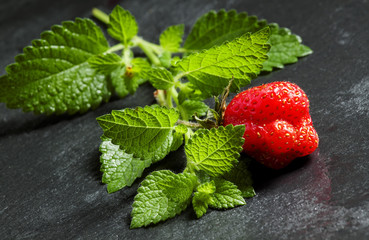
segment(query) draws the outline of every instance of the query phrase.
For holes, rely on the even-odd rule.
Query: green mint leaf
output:
[[[197,116],[205,116],[209,108],[204,102],[195,100],[191,100],[187,99],[188,100],[183,101],[183,103],[178,107],[182,109],[181,113],[184,114],[183,119],[191,119],[196,112]]]
[[[186,134],[188,130],[187,126],[183,125],[185,124],[181,124],[179,125],[178,125],[175,127],[175,131],[180,134]]]
[[[175,151],[183,144],[184,136],[183,136],[188,130],[186,126],[182,124],[175,126],[175,131],[173,135],[174,140],[173,141],[171,148],[171,151]]]
[[[172,59],[171,57],[171,53],[169,51],[165,51],[163,52],[159,55],[159,59],[162,66],[166,68],[170,68]]]
[[[139,79],[136,75],[135,77],[133,71],[132,73],[132,68],[130,67],[125,66],[117,69],[112,72],[111,75],[112,84],[115,90],[119,97],[123,97],[129,94],[134,94],[136,91],[139,85]]]
[[[179,49],[182,42],[182,38],[184,33],[184,26],[185,25],[181,24],[180,25],[176,25],[168,27],[160,36],[160,44],[163,48],[164,49],[170,52],[175,52]]]
[[[111,72],[111,76],[110,74],[112,84],[117,95],[122,98],[126,96],[130,93],[126,85],[124,80],[124,76],[126,71],[126,68],[124,67],[120,67]]]
[[[166,170],[160,170],[162,171],[157,171],[146,177],[139,188],[133,204],[131,228],[136,228],[157,223],[173,217],[183,211],[188,206],[194,188],[196,184],[196,176],[186,173],[174,174],[173,172]]]
[[[95,69],[98,72],[106,75],[111,73],[112,72],[116,69],[124,65],[123,61],[121,57],[114,53],[105,53],[91,57],[88,61],[91,67]]]
[[[265,28],[253,34],[247,33],[238,38],[220,45],[201,52],[192,54],[178,62],[176,66],[181,70],[183,75],[186,75],[190,82],[198,89],[209,96],[221,94],[232,78],[234,79],[231,91],[235,91],[244,86],[250,83],[250,80],[256,77],[259,73],[262,67],[262,63],[267,59],[267,53],[270,47],[267,43],[270,33],[269,28]]]
[[[275,68],[283,68],[283,65],[297,62],[297,58],[311,54],[312,50],[308,47],[302,44],[299,36],[291,34],[290,30],[286,28],[281,28],[275,23],[268,24],[266,20],[258,20],[256,16],[249,16],[246,12],[238,13],[233,10],[229,11],[221,10],[218,12],[212,11],[199,18],[193,27],[184,44],[184,48],[190,50],[197,50],[208,49],[214,46],[220,45],[226,41],[230,41],[248,32],[254,33],[267,26],[271,27],[271,34],[269,42],[271,44],[271,48],[268,54],[269,59],[263,63],[263,71],[271,71]]]
[[[240,153],[242,150],[242,146],[244,142],[243,136],[245,129],[243,125],[235,126],[229,125],[225,127],[214,128],[210,130],[201,129],[196,132],[185,146],[185,151],[187,158],[187,167],[191,169],[202,170],[211,176],[220,176],[231,170],[236,163]]]
[[[298,61],[298,57],[302,57],[311,54],[312,50],[308,47],[302,44],[301,43],[301,39],[298,35],[291,34],[290,30],[286,28],[281,28],[276,24],[270,24],[271,31],[271,35],[269,41],[272,46],[268,54],[269,57],[268,60],[263,63],[263,71],[271,71],[275,68],[283,68],[285,64],[294,63]]]
[[[107,30],[108,34],[115,39],[120,41],[126,45],[127,45],[130,39],[137,35],[138,31],[138,26],[134,16],[127,10],[123,9],[121,6],[117,5],[113,10],[109,16],[109,26]]]
[[[150,63],[144,58],[133,58],[131,61],[132,68],[132,72],[133,76],[136,80],[139,85],[145,83],[148,79],[145,74],[147,72],[151,70],[152,68]]]
[[[5,100],[9,108],[23,108],[24,111],[34,111],[35,113],[60,114],[67,112],[71,114],[78,112],[84,112],[91,108],[95,108],[104,100],[108,100],[110,96],[110,92],[107,86],[106,77],[97,73],[88,63],[88,59],[93,56],[106,52],[108,49],[108,44],[100,28],[92,20],[76,18],[76,21],[65,21],[60,25],[54,25],[50,31],[46,31],[41,34],[41,39],[32,41],[32,46],[24,47],[24,53],[16,56],[15,63],[9,65],[6,69],[8,76],[7,86],[8,96]]]
[[[100,158],[100,162],[102,163],[100,170],[103,172],[102,182],[108,184],[107,191],[110,193],[116,192],[126,186],[131,186],[136,178],[141,177],[143,170],[151,165],[151,160],[142,160],[138,158],[133,157],[133,154],[128,154],[121,150],[118,145],[114,145],[108,138],[104,138],[100,146],[100,151],[102,154]]]
[[[130,93],[133,94],[137,89],[139,85],[145,83],[147,80],[144,73],[151,70],[151,66],[146,59],[140,58],[133,58],[130,63],[131,65],[127,72],[127,66],[118,68],[114,70],[111,74],[111,81],[116,93],[120,97],[124,97]]]
[[[152,68],[151,71],[145,73],[145,77],[149,79],[149,80],[156,89],[161,89],[165,90],[173,86],[174,84],[173,76],[172,76],[171,72],[170,72],[164,68]]]
[[[111,114],[104,115],[98,118],[97,121],[102,128],[105,136],[112,139],[112,143],[120,146],[121,149],[128,153],[132,154],[136,157],[143,159],[149,159],[156,162],[164,158],[169,152],[171,148],[173,140],[173,134],[174,126],[180,116],[175,109],[168,109],[164,107],[151,107],[147,106],[144,108],[139,107],[135,109],[113,110]]]
[[[131,66],[126,66],[126,70],[124,75],[123,78],[125,85],[130,93],[133,94],[135,93],[139,85],[147,81],[147,78],[145,74],[148,71],[152,69],[150,64],[145,59],[141,58],[135,58],[131,60],[130,65]]]
[[[198,186],[197,189],[198,192],[205,193],[210,195],[214,193],[216,190],[215,182],[213,180],[209,182],[206,182]]]
[[[252,185],[253,183],[251,174],[249,170],[248,169],[249,164],[243,159],[239,161],[239,162],[231,171],[227,173],[223,176],[226,180],[230,181],[236,185],[241,192],[241,196],[246,198],[250,198],[255,196],[256,194]]]
[[[187,83],[183,83],[180,91],[178,95],[179,104],[182,104],[185,100],[189,99],[190,100],[194,100],[201,101],[205,99],[201,92],[191,83],[189,82],[185,82]]]
[[[173,142],[171,148],[170,152],[171,151],[176,151],[183,143],[183,134],[176,132],[173,135]]]
[[[8,96],[9,89],[11,89],[11,84],[9,84],[9,79],[8,75],[3,75],[1,76],[0,77],[0,102],[5,102]]]
[[[185,49],[193,50],[197,50],[208,49],[214,46],[220,45],[226,41],[230,41],[243,35],[248,32],[255,32],[267,26],[267,22],[264,20],[259,21],[256,16],[249,16],[246,12],[238,13],[234,10],[229,11],[221,10],[219,12],[211,11],[199,18],[193,27],[184,44]]]
[[[176,65],[177,62],[181,60],[181,57],[177,56],[173,56],[171,60],[171,65]]]
[[[138,77],[131,75],[132,74],[131,70],[127,70],[127,67],[125,73],[123,76],[123,80],[126,87],[130,94],[134,94],[139,86]]]
[[[237,186],[230,182],[223,179],[215,179],[215,184],[216,190],[212,195],[212,197],[213,201],[208,205],[210,206],[217,209],[221,209],[234,208],[235,206],[244,205],[246,204],[241,192],[237,187]]]
[[[214,204],[214,201],[212,196],[215,191],[216,191],[215,183],[216,182],[212,181],[211,182],[207,182],[202,184],[197,187],[197,192],[194,193],[194,196],[192,200],[193,207],[196,214],[198,218],[202,217],[207,211],[209,203],[210,204]]]

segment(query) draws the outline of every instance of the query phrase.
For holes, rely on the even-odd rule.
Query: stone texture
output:
[[[314,49],[314,54],[301,59],[298,63],[260,77],[251,84],[253,86],[268,82],[285,80],[297,83],[309,95],[312,118],[320,137],[320,148],[310,156],[300,159],[282,171],[271,171],[254,163],[253,168],[257,196],[247,201],[247,205],[226,211],[211,210],[198,221],[191,207],[175,218],[151,227],[129,230],[131,205],[139,183],[113,194],[107,194],[105,185],[100,182],[101,177],[98,148],[102,132],[95,120],[97,116],[108,113],[113,109],[148,105],[154,102],[152,95],[153,88],[146,84],[134,95],[121,100],[115,98],[95,110],[82,115],[68,116],[40,116],[7,109],[4,104],[0,104],[0,197],[0,235],[2,239],[212,239],[369,239],[369,134],[367,130],[369,111],[369,52],[368,48],[369,36],[366,27],[369,20],[369,2],[365,0],[330,0],[294,1],[283,0],[241,1],[163,1],[127,0],[119,3],[135,15],[139,23],[139,34],[150,41],[157,41],[160,32],[171,24],[186,23],[186,34],[197,18],[211,9],[234,9],[247,12],[290,29],[302,37],[304,43]],[[108,13],[118,1],[72,1],[20,0],[0,2],[0,30],[1,34],[0,57],[0,74],[5,73],[4,69],[18,53],[44,30],[55,24],[78,17],[89,17],[91,8],[96,6]],[[153,170],[168,169],[179,171],[185,167],[184,151],[180,149],[161,162],[153,165],[145,174]]]

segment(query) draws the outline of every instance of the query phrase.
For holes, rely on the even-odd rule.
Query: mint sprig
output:
[[[241,195],[241,191],[237,189],[237,186],[223,179],[213,178],[231,170],[235,163],[237,162],[236,157],[242,149],[241,147],[243,143],[241,139],[244,131],[244,126],[235,126],[229,125],[225,128],[221,127],[217,129],[207,130],[202,130],[201,133],[195,133],[186,146],[187,162],[187,166],[183,173],[175,174],[173,172],[166,170],[157,171],[148,176],[141,184],[133,204],[131,228],[146,226],[150,224],[165,220],[178,214],[186,208],[191,200],[192,192],[197,188],[192,201],[194,209],[199,218],[207,211],[208,205],[218,209],[229,208],[244,204],[244,201]],[[185,127],[177,127],[178,133],[185,133]],[[209,183],[200,184],[204,179],[210,179]]]
[[[21,108],[25,111],[48,114],[79,113],[95,108],[103,101],[108,101],[112,94],[124,97],[137,91],[140,85],[148,81],[157,89],[153,94],[158,104],[134,109],[115,110],[96,119],[104,132],[100,146],[102,182],[107,184],[107,192],[112,193],[133,184],[149,166],[163,159],[172,151],[185,151],[187,164],[183,172],[177,174],[167,170],[153,172],[142,181],[133,204],[131,228],[146,226],[171,218],[183,211],[191,202],[197,217],[202,217],[210,208],[219,209],[231,208],[245,204],[244,198],[254,197],[251,174],[245,161],[238,161],[243,143],[244,126],[221,126],[223,109],[228,91],[236,92],[258,76],[261,71],[267,72],[297,61],[301,57],[313,53],[310,48],[302,44],[301,38],[284,28],[243,12],[229,11],[211,11],[198,19],[187,38],[183,39],[185,26],[181,24],[170,26],[161,33],[158,44],[147,41],[138,35],[139,29],[135,17],[128,11],[117,5],[109,15],[97,9],[93,9],[93,15],[107,25],[107,33],[119,43],[110,47],[101,29],[92,20],[77,18],[52,27],[50,31],[43,32],[40,39],[32,41],[32,45],[25,48],[22,54],[16,56],[15,62],[6,67],[7,74],[0,77],[0,101],[6,103],[9,108]],[[203,100],[214,96],[216,109],[211,109]],[[140,48],[146,57],[138,57],[135,48]]]
[[[182,109],[183,118],[186,119],[192,119],[192,117],[196,115],[197,116],[202,117],[200,116],[205,116],[209,108],[206,104],[202,101],[187,99],[186,99],[177,107],[181,109]]]
[[[216,46],[198,53],[190,55],[177,63],[176,66],[182,71],[182,75],[187,76],[190,82],[198,89],[207,96],[217,95],[221,94],[224,89],[228,85],[229,79],[234,78],[232,89],[235,91],[242,87],[246,86],[254,78],[258,75],[262,67],[262,63],[268,59],[266,55],[270,48],[267,43],[270,33],[268,27],[253,34],[246,33],[246,34],[229,42],[226,42],[220,46]]]
[[[264,20],[258,20],[256,16],[251,16],[244,12],[238,13],[234,10],[226,11],[221,9],[219,12],[211,11],[198,19],[191,30],[184,44],[184,49],[197,50],[208,49],[214,46],[220,45],[227,41],[240,37],[248,32],[253,33],[267,26],[267,22]]]
[[[209,204],[214,204],[213,194],[214,194],[216,190],[215,181],[211,181],[209,182],[204,183],[197,187],[197,191],[194,194],[192,202],[193,207],[197,217],[199,218],[203,216],[207,211]]]
[[[145,77],[149,79],[153,86],[157,89],[167,90],[168,89],[174,85],[174,80],[172,75],[169,71],[164,68],[152,68],[151,71],[146,72],[145,75],[146,73]]]
[[[233,207],[246,204],[244,199],[242,196],[242,192],[238,189],[236,185],[231,182],[228,181],[223,179],[216,179],[215,181],[215,185],[216,191],[213,193],[212,197],[213,201],[209,204],[210,206],[218,209],[222,209],[233,208]]]
[[[107,191],[110,193],[115,192],[121,189],[126,186],[131,186],[137,177],[141,177],[143,170],[151,165],[152,161],[150,160],[146,160],[134,157],[133,154],[129,154],[119,148],[119,146],[112,143],[110,139],[103,137],[102,142],[100,146],[100,151],[102,154],[100,158],[101,166],[100,170],[103,172],[102,182],[107,184]]]
[[[196,176],[186,173],[175,174],[172,172],[167,170],[155,171],[142,182],[134,201],[133,206],[131,228],[136,228],[144,226],[171,218],[183,211],[189,204],[193,190],[196,184]]]
[[[148,106],[144,108],[126,109],[121,111],[113,110],[112,113],[97,118],[98,122],[104,131],[105,136],[111,139],[112,142],[128,153],[132,153],[135,156],[142,159],[149,159],[156,162],[164,158],[170,151],[173,140],[173,134],[174,126],[178,119],[179,115],[175,109],[169,109],[162,107],[150,107]]]
[[[198,19],[192,29],[184,44],[184,49],[195,51],[199,51],[223,44],[226,41],[231,41],[241,36],[246,33],[254,33],[268,26],[271,28],[271,35],[269,41],[271,48],[268,54],[269,59],[264,62],[263,65],[262,71],[271,71],[275,68],[283,68],[284,65],[297,62],[298,58],[311,54],[312,50],[301,43],[301,37],[291,33],[289,29],[285,28],[279,28],[278,24],[274,23],[269,23],[265,20],[260,20],[255,16],[251,16],[244,12],[238,13],[234,10],[227,11],[223,10],[217,11],[211,11]]]
[[[164,50],[171,52],[177,52],[179,49],[182,42],[182,38],[184,33],[184,26],[185,25],[181,24],[180,25],[176,25],[168,27],[160,36],[159,41],[160,39],[160,44]]]
[[[123,59],[118,55],[114,53],[105,53],[91,57],[88,61],[91,67],[95,69],[98,72],[106,75],[112,72],[116,69],[120,67],[123,67],[124,65]]]
[[[137,35],[138,31],[138,26],[134,16],[127,10],[124,9],[118,5],[118,7],[117,5],[109,16],[109,21],[108,28],[107,30],[109,35],[123,43],[126,47],[127,46],[129,42],[133,37]]]
[[[71,114],[79,112],[85,112],[91,108],[96,108],[103,100],[107,101],[110,96],[106,76],[100,74],[93,70],[88,62],[90,57],[109,51],[108,44],[101,30],[95,23],[88,19],[77,18],[75,21],[67,21],[52,27],[51,31],[46,31],[41,34],[41,39],[32,41],[32,46],[24,48],[24,53],[16,56],[16,62],[6,67],[8,81],[1,81],[0,87],[5,88],[8,92],[5,102],[9,108],[22,108],[25,112],[32,111],[39,113],[51,114],[54,113],[60,114],[66,112]]]
[[[268,57],[269,57],[267,61],[263,63],[263,71],[271,71],[275,68],[283,68],[284,65],[294,63],[298,61],[298,57],[302,57],[311,54],[312,50],[308,47],[300,43],[302,41],[299,36],[292,34],[290,30],[286,28],[281,28],[276,24],[269,24],[271,31],[271,35],[269,41],[272,47],[268,53]]]
[[[221,176],[232,169],[237,162],[239,154],[242,150],[242,146],[244,142],[243,136],[245,129],[244,125],[235,126],[229,125],[225,127],[220,127],[217,129],[213,128],[210,130],[201,129],[194,134],[185,147],[185,151],[187,158],[187,166],[190,171],[199,171],[201,170],[211,176]]]

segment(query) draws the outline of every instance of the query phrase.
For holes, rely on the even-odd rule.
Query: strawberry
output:
[[[224,115],[224,126],[229,124],[238,125],[244,124],[246,128],[244,135],[245,141],[243,148],[246,153],[263,164],[271,168],[278,169],[282,168],[289,164],[294,158],[305,156],[313,152],[318,146],[319,138],[313,126],[309,111],[309,101],[304,91],[295,84],[288,82],[274,82],[249,89],[235,96],[226,108]]]

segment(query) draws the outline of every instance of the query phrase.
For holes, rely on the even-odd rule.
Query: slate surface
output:
[[[267,82],[286,80],[294,82],[301,86],[310,97],[312,118],[320,137],[320,148],[310,156],[300,159],[285,170],[276,172],[254,165],[256,197],[247,201],[247,205],[226,211],[211,211],[197,221],[191,208],[175,218],[151,227],[129,231],[131,205],[139,183],[111,195],[107,194],[105,185],[100,183],[101,175],[99,171],[99,137],[102,132],[94,118],[115,109],[153,104],[152,89],[149,85],[142,86],[137,93],[122,100],[114,99],[95,110],[82,115],[70,116],[37,116],[17,110],[7,110],[4,104],[0,104],[0,233],[1,239],[210,239],[369,239],[369,134],[368,130],[369,106],[369,34],[366,27],[369,21],[369,4],[367,0],[333,0],[291,1],[287,0],[257,1],[246,0],[242,1],[159,1],[129,0],[119,3],[135,15],[139,23],[141,36],[151,41],[157,41],[160,32],[171,24],[186,23],[186,34],[196,19],[209,10],[224,8],[247,12],[289,28],[302,37],[303,41],[314,50],[313,54],[286,68],[260,77],[253,82],[252,86]],[[89,17],[91,8],[96,6],[109,13],[117,1],[74,1],[18,0],[20,1],[0,1],[0,74],[4,73],[5,66],[13,61],[13,57],[41,33],[52,25],[78,17]],[[149,169],[170,169],[177,171],[184,167],[184,153],[180,150]]]

